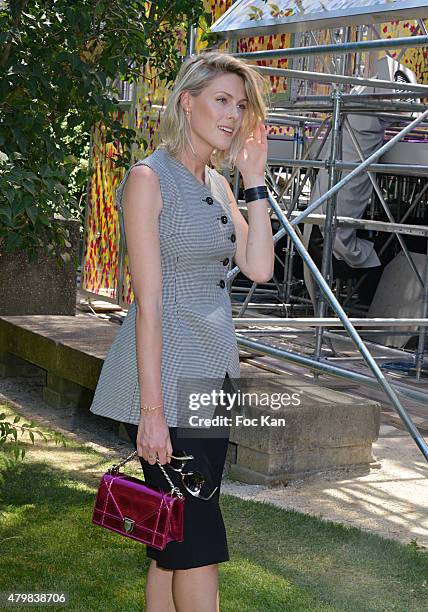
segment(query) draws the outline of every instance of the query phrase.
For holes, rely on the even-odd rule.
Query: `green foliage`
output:
[[[131,82],[139,78],[142,67],[149,62],[159,77],[169,83],[173,81],[181,63],[175,32],[208,17],[204,12],[202,0],[163,0],[149,4],[145,1],[122,2],[118,0],[49,0],[45,3],[34,0],[15,0],[0,3],[0,242],[9,251],[25,249],[32,260],[38,248],[49,248],[49,252],[58,256],[67,238],[65,231],[54,218],[56,214],[66,218],[82,216],[88,176],[89,139],[92,126],[102,120],[106,142],[116,142],[124,153],[115,162],[117,166],[127,166],[130,161],[131,143],[141,144],[134,130],[125,128],[113,117],[118,108],[117,90],[113,85],[118,77]]]
[[[220,607],[222,612],[420,612],[426,610],[428,554],[356,529],[322,521],[316,518],[266,504],[221,495],[221,508],[227,532],[230,561],[219,564],[220,580]],[[24,463],[6,473],[0,527],[0,592],[66,592],[69,598],[67,610],[98,612],[139,612],[144,609],[144,587],[150,561],[140,543],[92,524],[91,517],[100,478],[112,461],[110,453],[102,454],[68,439],[71,452],[59,459],[56,453],[47,454],[35,449]],[[141,466],[136,460],[132,466],[128,463],[124,473],[142,478]],[[28,611],[28,606],[14,605],[11,610]],[[391,514],[391,524],[395,524],[396,516]]]
[[[21,419],[21,415],[15,415],[12,422],[8,419],[12,418],[3,411],[0,415],[0,486],[4,481],[4,476],[2,473],[2,468],[9,469],[16,466],[17,462],[23,460],[25,455],[25,446],[21,440],[28,437],[34,446],[35,440],[35,434],[41,436],[46,442],[50,437],[56,444],[61,443],[66,447],[66,441],[64,436],[57,432],[48,433],[49,437],[39,429],[35,429],[37,425],[33,421],[27,422],[17,425]]]

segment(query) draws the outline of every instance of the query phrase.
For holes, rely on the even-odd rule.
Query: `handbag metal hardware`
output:
[[[127,533],[129,533],[133,530],[135,523],[135,521],[129,518],[125,517],[124,520],[124,528]]]
[[[176,487],[170,478],[163,466],[157,458],[156,460],[157,464],[162,471],[169,484],[171,488],[170,494],[175,495],[180,499],[184,498],[184,496],[178,487]],[[119,473],[119,469],[129,461],[138,455],[137,451],[133,451],[129,456],[117,464],[114,464],[107,469],[107,473],[114,475]]]

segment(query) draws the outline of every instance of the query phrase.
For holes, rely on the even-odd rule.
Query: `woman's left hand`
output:
[[[264,176],[267,159],[268,144],[267,143],[267,132],[263,121],[260,121],[253,132],[246,141],[239,153],[236,160],[236,166],[243,177],[248,176]]]

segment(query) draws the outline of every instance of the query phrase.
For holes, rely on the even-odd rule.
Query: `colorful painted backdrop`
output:
[[[119,252],[120,236],[117,210],[114,203],[115,190],[123,175],[123,170],[115,170],[113,158],[119,152],[117,143],[105,143],[102,123],[94,126],[92,135],[91,164],[92,171],[88,192],[84,254],[82,264],[82,288],[99,295],[112,298],[122,305],[130,304],[133,298],[127,257],[124,253],[122,268],[119,272]],[[163,82],[159,80],[149,66],[144,76],[135,88],[131,105],[118,112],[118,118],[126,126],[131,126],[139,132],[147,142],[148,146],[146,150],[135,150],[132,155],[135,160],[151,153],[157,146],[161,111],[168,98],[168,92]],[[287,47],[291,45],[290,35],[281,34],[246,38],[238,41],[238,51],[252,51]],[[426,48],[407,51],[401,61],[416,73],[420,82],[428,83],[428,62]],[[391,38],[409,35],[418,24],[411,22],[396,22],[379,26],[381,36]],[[206,0],[206,10],[211,12],[214,21],[220,17],[232,4],[231,0]],[[286,93],[287,81],[279,77],[270,77],[271,93]],[[178,48],[183,56],[185,55],[185,33],[177,30],[176,35]],[[288,67],[286,58],[272,61],[269,65],[283,68]],[[273,133],[287,133],[292,135],[291,128],[272,129]],[[201,51],[205,45],[198,42],[196,52]],[[228,51],[228,44],[226,43],[221,48]],[[259,65],[268,65],[265,61],[258,61]]]

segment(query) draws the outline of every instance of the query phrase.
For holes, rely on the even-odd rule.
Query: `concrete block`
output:
[[[42,384],[46,384],[46,371],[42,368],[19,357],[13,354],[5,352],[0,352],[0,378],[18,376],[28,378],[39,381]]]
[[[245,405],[231,413],[233,425],[231,429],[230,441],[236,445],[236,462],[231,464],[229,476],[250,483],[264,483],[290,480],[314,473],[354,466],[368,466],[373,462],[372,443],[378,438],[380,422],[380,406],[377,402],[323,387],[288,376],[269,375],[261,377],[257,375],[241,386],[241,392],[249,390],[257,392],[258,396],[280,392],[295,400],[274,410],[269,406]],[[236,425],[236,414],[251,420],[257,425]]]
[[[89,409],[93,399],[93,391],[87,388],[72,382],[48,371],[47,378],[47,384],[43,389],[43,398],[46,403],[55,408],[60,409],[68,409],[72,408],[79,409]]]
[[[109,323],[95,321],[93,325],[94,330],[88,333],[86,317],[78,316],[72,317],[50,316],[44,317],[23,316],[0,318],[0,352],[6,352],[16,355],[25,360],[89,389],[95,389],[98,381],[104,358],[117,332],[117,327]]]
[[[131,441],[126,429],[123,423],[121,422],[119,423],[118,432],[118,436],[120,439],[125,441],[131,443]]]
[[[76,300],[76,272],[79,254],[79,220],[69,219],[61,222],[69,232],[70,247],[63,246],[63,252],[70,255],[70,261],[60,263],[55,259],[47,254],[38,251],[38,260],[30,263],[26,251],[8,252],[4,247],[0,247],[0,285],[3,290],[2,299],[0,303],[0,316],[9,315],[34,315],[49,314],[74,316]]]

